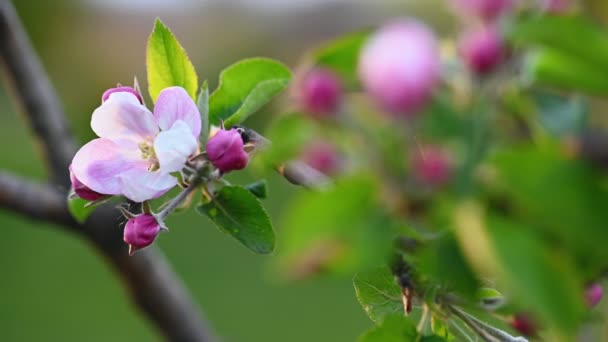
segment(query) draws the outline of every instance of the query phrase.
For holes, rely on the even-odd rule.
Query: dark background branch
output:
[[[173,341],[215,341],[214,335],[194,301],[157,248],[147,248],[129,258],[127,248],[122,239],[121,215],[116,208],[105,206],[98,208],[83,225],[73,220],[67,209],[66,198],[69,182],[68,166],[77,148],[74,142],[61,106],[44,70],[35,53],[12,5],[8,0],[0,0],[0,55],[7,73],[24,108],[27,119],[44,150],[52,180],[52,184],[42,184],[27,181],[5,173],[0,173],[0,208],[8,209],[30,218],[51,223],[83,236],[106,258],[123,281],[128,293],[136,305],[158,328],[163,335]]]

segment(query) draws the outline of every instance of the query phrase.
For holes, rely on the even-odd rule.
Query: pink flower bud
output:
[[[326,175],[332,175],[339,171],[342,161],[334,146],[325,142],[315,142],[306,148],[302,154],[300,159],[309,166]]]
[[[478,17],[487,22],[491,21],[510,10],[513,6],[513,0],[451,0],[454,10],[459,13],[468,17]]]
[[[368,94],[376,101],[381,108],[390,113],[411,116],[421,109],[432,93],[439,80],[440,70],[440,59],[436,39],[432,31],[422,23],[412,19],[401,19],[382,26],[368,41],[361,52],[358,68],[359,77]]]
[[[503,55],[503,44],[501,36],[494,28],[488,27],[483,27],[465,32],[459,39],[458,45],[460,56],[469,68],[476,73],[482,75],[492,71],[501,62]]]
[[[587,305],[591,308],[596,306],[601,300],[603,296],[603,290],[602,286],[598,283],[592,283],[586,288],[585,293],[585,298]]]
[[[526,313],[516,313],[513,317],[510,323],[511,327],[520,333],[525,336],[532,337],[537,335],[538,328],[536,322],[532,319],[530,315]]]
[[[92,190],[77,179],[72,170],[72,165],[69,165],[70,178],[74,192],[77,196],[83,199],[90,201],[94,201],[102,198],[106,196],[106,195],[96,192]]]
[[[220,129],[208,142],[206,146],[206,151],[208,159],[221,171],[225,173],[235,170],[239,170],[245,168],[248,163],[248,154],[245,152],[243,140],[238,130],[234,129],[226,130]]]
[[[132,255],[135,251],[146,247],[153,243],[154,240],[161,230],[161,227],[157,220],[153,215],[147,214],[140,214],[128,220],[125,226],[123,239],[129,246],[129,253]]]
[[[134,88],[126,86],[119,86],[121,87],[111,88],[105,91],[102,96],[102,103],[106,101],[109,98],[112,93],[121,92],[127,92],[132,94],[136,96],[139,101],[139,102],[143,104],[143,100],[141,94],[134,89]]]
[[[569,8],[570,5],[569,0],[539,0],[541,4],[540,3],[541,8],[544,12],[556,14],[562,13],[566,12]]]
[[[412,169],[414,176],[418,181],[431,186],[439,186],[445,184],[450,180],[452,173],[452,166],[451,159],[447,152],[439,147],[435,146],[423,146],[413,156],[411,161]]]
[[[330,70],[321,68],[314,68],[303,75],[298,85],[297,94],[301,107],[306,111],[318,118],[322,118],[327,117],[336,112],[340,104],[342,96],[342,90],[340,81],[336,75]]]

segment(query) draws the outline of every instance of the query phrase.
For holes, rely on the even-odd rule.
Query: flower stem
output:
[[[514,342],[527,342],[528,340],[523,337],[516,337],[512,336],[506,332],[488,324],[465,312],[454,306],[450,306],[450,310],[481,337],[487,341]]]
[[[170,201],[162,211],[157,214],[157,218],[163,222],[166,218],[168,216],[185,201],[192,192],[202,183],[202,179],[199,177],[195,177],[190,183],[187,188],[183,189],[179,194]]]

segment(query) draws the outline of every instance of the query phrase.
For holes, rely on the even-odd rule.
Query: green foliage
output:
[[[67,201],[68,205],[68,209],[73,218],[79,223],[84,223],[96,207],[92,206],[85,206],[90,202],[81,198],[72,198],[71,200],[69,197]]]
[[[265,180],[262,180],[246,185],[245,188],[258,198],[263,199],[267,198],[267,183]]]
[[[405,312],[401,298],[401,290],[397,284],[393,275],[387,265],[371,270],[360,272],[354,277],[353,282],[355,288],[355,292],[358,300],[372,321],[378,323],[382,321],[384,317],[392,314]]]
[[[287,67],[276,61],[264,58],[252,58],[240,61],[223,70],[220,76],[220,83],[218,87],[211,95],[209,101],[210,123],[218,126],[222,119],[227,127],[241,123],[249,116],[258,110],[276,95],[286,88],[291,78],[291,73]]]
[[[582,132],[587,122],[588,107],[580,97],[567,97],[547,92],[539,92],[533,93],[533,98],[538,108],[541,122],[548,132],[555,136],[565,136],[579,134]]]
[[[293,113],[284,116],[274,122],[267,131],[267,135],[270,141],[281,142],[273,144],[263,152],[261,156],[265,164],[272,166],[281,164],[296,157],[305,145],[310,142],[315,133],[316,129],[313,123],[304,116],[297,113]]]
[[[494,245],[497,258],[502,268],[501,278],[505,284],[525,306],[536,312],[553,328],[564,336],[573,338],[583,315],[582,295],[583,291],[579,275],[576,271],[571,260],[565,256],[552,251],[530,232],[530,228],[498,216],[492,216],[488,223],[490,235]]]
[[[201,116],[201,132],[200,137],[201,143],[205,144],[207,142],[209,135],[209,93],[208,84],[206,80],[202,85],[200,89],[199,93],[197,97],[197,107]]]
[[[195,99],[198,85],[198,81],[196,72],[185,51],[173,34],[159,19],[157,19],[153,30],[149,38],[148,42],[146,55],[149,93],[154,103],[160,92],[165,88],[173,86],[179,86],[184,88],[193,99]]]
[[[348,274],[384,263],[387,259],[395,232],[395,226],[378,203],[378,188],[374,180],[366,175],[358,175],[339,180],[334,187],[322,192],[314,192],[300,193],[286,211],[282,223],[285,230],[283,235],[282,250],[285,270],[291,273],[302,273],[306,275],[314,271],[325,270]]]
[[[357,67],[361,48],[367,40],[370,34],[369,30],[355,32],[338,38],[327,43],[323,46],[313,52],[313,62],[319,65],[332,70],[339,75],[345,84],[350,87],[354,87],[358,84]]]
[[[440,342],[445,340],[437,336],[422,336],[417,332],[415,324],[402,314],[393,314],[385,317],[385,318],[379,326],[373,328],[360,337],[358,341],[361,342],[398,342],[409,341],[432,342]]]
[[[584,17],[578,16],[524,16],[511,27],[508,36],[516,45],[524,47],[535,47],[536,49],[529,58],[526,69],[529,78],[533,81],[569,89],[574,89],[601,95],[608,95],[608,83],[602,75],[608,72],[608,31]]]
[[[262,254],[266,254],[270,253],[274,250],[275,242],[275,237],[271,222],[266,212],[257,198],[248,190],[239,186],[225,186],[213,195],[210,202],[198,206],[197,209],[200,213],[204,214],[223,231],[231,235],[238,240],[245,246],[254,252]]]

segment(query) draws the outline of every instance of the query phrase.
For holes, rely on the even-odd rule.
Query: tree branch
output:
[[[0,0],[0,57],[6,66],[7,72],[24,107],[28,121],[44,149],[54,186],[28,182],[5,173],[0,173],[0,208],[5,208],[34,219],[56,224],[85,237],[110,263],[123,280],[131,298],[143,313],[156,324],[162,334],[172,341],[215,341],[214,335],[188,293],[171,269],[164,257],[154,248],[148,248],[129,258],[126,244],[122,241],[121,216],[117,209],[106,206],[99,207],[84,224],[79,224],[73,220],[67,209],[66,192],[59,190],[69,183],[68,166],[76,150],[64,114],[57,97],[34,51],[11,3],[7,0]]]
[[[67,185],[68,178],[67,167],[76,150],[74,142],[57,96],[32,46],[10,1],[6,0],[0,0],[0,56],[5,64],[7,73],[24,108],[29,123],[44,149],[44,156],[47,160],[54,183]]]
[[[66,206],[66,194],[50,186],[26,181],[4,172],[0,172],[0,208],[5,208],[31,218],[55,224],[86,237],[106,258],[123,279],[129,294],[138,306],[157,326],[166,337],[172,341],[214,341],[215,339],[191,298],[173,272],[165,259],[156,248],[145,248],[129,258],[127,247],[122,240],[122,231],[119,227],[122,216],[117,209],[107,206],[101,206],[82,226],[73,220]]]

